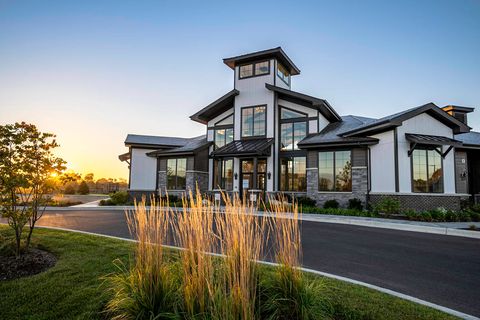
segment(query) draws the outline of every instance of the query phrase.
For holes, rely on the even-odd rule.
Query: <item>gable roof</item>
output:
[[[387,116],[345,132],[342,134],[344,137],[377,133],[392,129],[401,125],[404,121],[423,113],[426,113],[453,129],[455,133],[461,133],[468,132],[471,128],[460,121],[451,116],[433,103],[430,103]]]
[[[467,133],[458,134],[454,136],[455,139],[460,141],[463,143],[463,147],[467,148],[471,148],[480,149],[480,132],[471,131]]]
[[[279,97],[283,99],[288,100],[295,103],[304,104],[306,103],[307,105],[316,109],[327,119],[332,122],[341,121],[341,118],[326,100],[314,97],[304,94],[276,86],[266,83],[265,85],[267,89],[278,93]]]
[[[233,106],[235,96],[239,95],[239,90],[234,89],[229,92],[213,102],[208,105],[190,117],[191,120],[204,124],[206,124],[211,118]]]
[[[212,142],[208,142],[205,134],[200,136],[188,139],[187,143],[180,147],[169,149],[163,149],[154,151],[147,153],[148,156],[157,157],[162,156],[185,155],[193,154],[197,151],[209,146]]]
[[[298,145],[301,149],[305,149],[315,147],[351,146],[354,145],[369,145],[378,143],[378,139],[367,137],[341,137],[342,133],[375,121],[376,119],[350,115],[346,116],[342,116],[342,121],[331,123],[326,126],[323,130],[316,134],[309,135],[299,142]]]
[[[188,142],[189,138],[173,137],[160,136],[142,135],[132,134],[128,134],[124,143],[128,146],[141,146],[162,147],[177,147],[182,146]]]
[[[269,59],[274,58],[281,62],[284,67],[288,69],[291,75],[296,75],[300,74],[300,70],[298,68],[286,54],[281,47],[277,47],[270,49],[264,50],[242,55],[232,57],[223,59],[223,62],[232,69],[234,69],[236,65],[243,64],[250,62],[258,61],[264,59]]]

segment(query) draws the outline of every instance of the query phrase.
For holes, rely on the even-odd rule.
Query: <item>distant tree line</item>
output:
[[[60,186],[59,187],[60,192],[66,194],[109,194],[114,192],[126,190],[128,188],[128,184],[126,179],[102,178],[95,180],[94,178],[94,174],[92,173],[85,174],[83,177],[79,174],[75,173],[68,173],[69,177],[68,181],[59,181]]]

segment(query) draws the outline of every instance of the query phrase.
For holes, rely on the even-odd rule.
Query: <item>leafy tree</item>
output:
[[[7,218],[9,225],[15,230],[16,248],[16,254],[20,255],[21,243],[21,237],[24,227],[28,223],[29,228],[26,243],[26,250],[30,245],[31,237],[36,223],[43,215],[48,198],[48,194],[54,190],[55,186],[53,176],[59,175],[65,168],[65,161],[53,155],[52,150],[59,146],[55,139],[55,135],[50,133],[42,133],[33,124],[22,123],[8,124],[0,127],[0,204],[2,208],[2,215]]]
[[[84,179],[87,182],[93,182],[94,180],[94,174],[92,173],[87,173],[89,174],[85,174]]]
[[[78,193],[82,195],[86,195],[90,193],[89,188],[85,180],[83,180],[80,184],[78,188]]]
[[[71,184],[67,184],[64,190],[64,194],[72,195],[76,193],[76,189],[74,185],[74,184],[69,183]]]

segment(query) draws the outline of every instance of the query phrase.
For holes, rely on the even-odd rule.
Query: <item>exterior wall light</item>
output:
[[[238,178],[238,174],[236,173],[234,173],[234,179],[237,180]]]
[[[267,174],[268,180],[272,179],[271,178],[271,174],[270,170]]]

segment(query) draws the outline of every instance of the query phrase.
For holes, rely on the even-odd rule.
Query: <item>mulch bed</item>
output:
[[[6,256],[0,255],[0,281],[14,279],[34,275],[42,272],[54,266],[57,260],[53,254],[42,250],[32,248],[28,252],[24,253],[19,257],[11,256]]]

